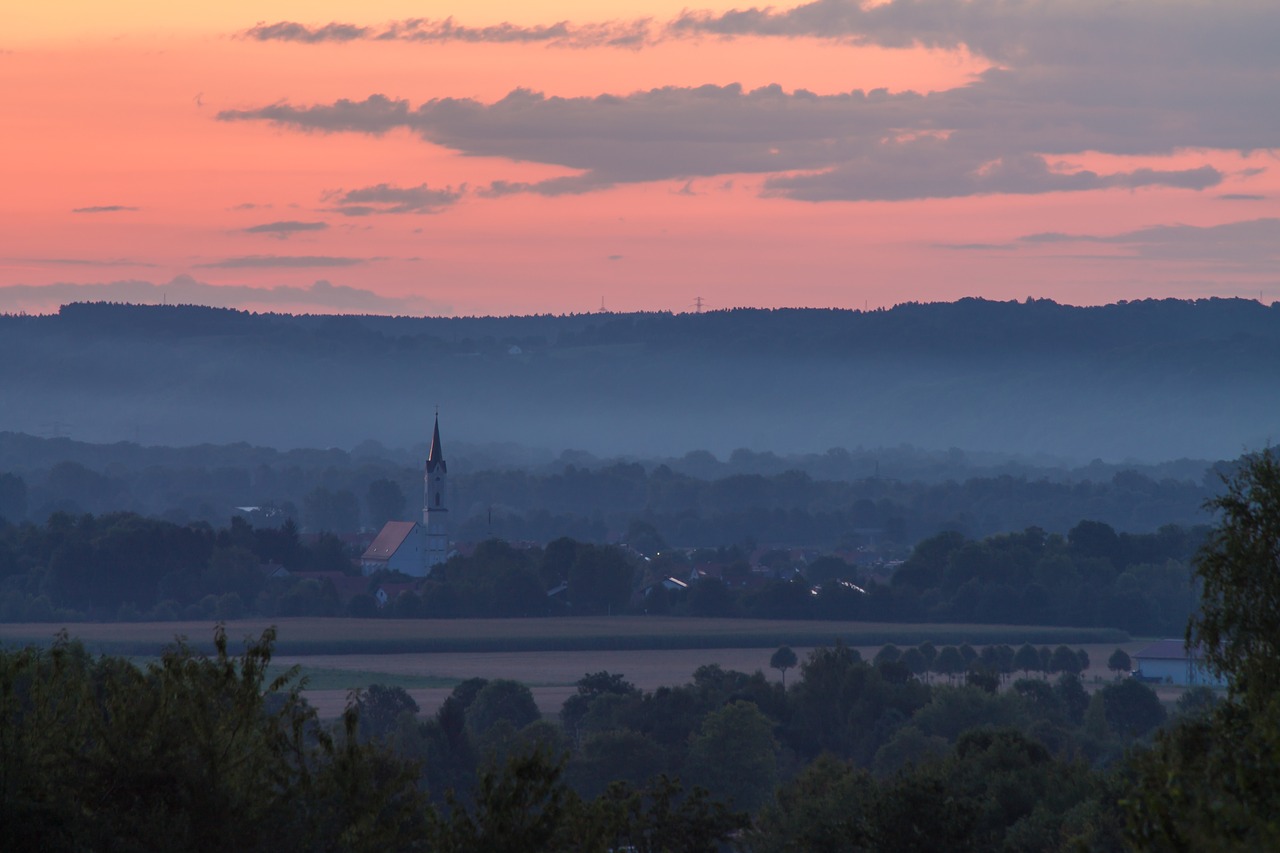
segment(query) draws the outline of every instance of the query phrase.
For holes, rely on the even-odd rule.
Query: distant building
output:
[[[447,477],[447,466],[444,459],[437,415],[435,422],[432,441],[425,466],[423,525],[425,529],[424,576],[429,575],[432,568],[446,561],[448,557],[448,511],[445,498]]]
[[[444,459],[437,415],[424,472],[424,501],[422,522],[388,521],[360,558],[361,571],[366,576],[383,570],[396,571],[411,577],[428,577],[434,567],[446,561],[449,555],[448,509],[446,504],[447,466]]]
[[[424,537],[422,527],[415,522],[391,521],[386,523],[375,539],[360,557],[362,575],[369,575],[382,571],[396,571],[410,576],[419,577],[425,575]]]
[[[1151,644],[1133,656],[1136,667],[1135,675],[1145,681],[1187,686],[1195,685],[1224,686],[1225,680],[1214,676],[1205,663],[1198,648],[1189,653],[1184,641],[1180,639],[1164,639]]]

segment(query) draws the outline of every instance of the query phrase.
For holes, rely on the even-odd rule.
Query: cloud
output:
[[[985,86],[928,95],[877,91],[824,95],[769,86],[746,92],[741,86],[666,87],[630,95],[564,98],[518,89],[490,105],[470,99],[434,99],[418,105],[377,94],[363,100],[304,107],[276,104],[254,110],[225,111],[218,116],[223,121],[265,120],[306,131],[380,133],[407,127],[429,141],[467,154],[559,165],[579,172],[534,183],[495,181],[478,193],[490,197],[519,193],[562,195],[589,192],[627,183],[742,173],[778,173],[765,182],[764,194],[811,201],[927,198],[996,193],[1035,193],[1157,186],[1203,189],[1221,182],[1223,175],[1210,165],[1184,170],[1141,169],[1107,174],[1049,164],[1045,157],[1091,150],[1119,153],[1167,153],[1173,147],[1167,138],[1134,141],[1139,122],[1127,113],[1114,128],[1110,115],[1056,102],[1045,105],[1036,92],[1021,92],[1008,75],[996,72]],[[1186,144],[1207,143],[1190,133]]]
[[[348,191],[339,191],[327,197],[337,205],[330,209],[347,216],[361,216],[379,214],[428,214],[437,213],[458,202],[465,193],[465,185],[457,190],[451,186],[432,190],[426,183],[413,187],[397,187],[385,183]]]
[[[652,42],[650,21],[646,19],[604,22],[575,26],[566,21],[545,25],[523,26],[507,22],[486,26],[475,27],[458,24],[451,17],[441,20],[407,19],[377,28],[335,22],[320,26],[309,26],[295,22],[261,23],[239,35],[250,40],[299,42],[308,44],[348,42],[358,40],[439,43],[449,42],[542,44],[558,47],[617,47],[638,48]]]
[[[13,312],[22,311],[44,313],[56,311],[59,305],[79,301],[108,301],[141,304],[194,304],[215,307],[238,308],[249,305],[261,310],[316,311],[320,313],[418,314],[447,312],[449,307],[418,296],[389,297],[361,288],[337,285],[321,279],[306,287],[291,286],[257,287],[238,285],[212,285],[182,274],[165,284],[138,280],[125,280],[101,283],[57,283],[45,285],[17,285],[0,287],[0,311]]]
[[[298,268],[321,267],[343,267],[363,264],[376,259],[326,256],[249,255],[229,258],[214,262],[204,263],[193,265],[197,268],[236,269],[259,268]]]
[[[1110,259],[1136,259],[1208,264],[1237,271],[1271,274],[1280,258],[1280,218],[1259,218],[1208,226],[1199,226],[1183,224],[1159,225],[1113,234],[1074,234],[1058,232],[1035,233],[1018,238],[1017,243],[1025,246],[1056,245],[1069,252],[1076,246],[1101,244],[1117,247],[1121,253],[1101,256]]]
[[[1267,199],[1267,196],[1259,194],[1229,193],[1219,195],[1216,197],[1223,200],[1236,201],[1262,201]]]
[[[128,259],[97,259],[75,258],[28,258],[16,257],[4,259],[12,262],[26,264],[60,266],[126,267],[136,267],[140,268],[155,267],[156,264]]]
[[[83,214],[106,213],[113,212],[136,211],[140,209],[138,207],[119,205],[103,205],[101,206],[92,206],[72,209],[72,213]]]
[[[823,95],[771,86],[748,91],[737,85],[658,88],[629,94],[563,98],[518,88],[491,104],[468,98],[439,98],[416,103],[382,94],[308,105],[285,102],[217,114],[221,121],[264,121],[301,131],[378,135],[405,128],[430,143],[469,155],[561,166],[568,173],[536,182],[496,180],[477,192],[488,197],[528,192],[550,196],[598,191],[629,183],[763,173],[763,194],[810,201],[907,199],[1165,187],[1196,191],[1219,185],[1225,176],[1210,162],[1188,169],[1138,168],[1102,173],[1061,162],[1091,152],[1129,157],[1160,157],[1188,151],[1259,150],[1280,148],[1280,111],[1273,106],[1280,83],[1280,54],[1271,36],[1280,29],[1280,5],[1269,0],[1239,0],[1226,15],[1215,4],[1096,0],[894,0],[874,6],[842,0],[820,0],[790,9],[753,8],[726,13],[687,12],[655,31],[661,38],[709,36],[816,37],[893,47],[967,48],[997,63],[963,86],[925,94],[876,90]],[[448,21],[394,25],[363,33],[359,38],[463,38],[492,28],[469,29]],[[539,28],[496,28],[522,38],[581,30],[560,24]],[[376,206],[353,203],[352,215],[375,212]]]
[[[665,23],[643,18],[576,24],[566,21],[530,26],[508,22],[474,27],[448,19],[411,18],[374,27],[336,22],[316,26],[289,21],[261,23],[239,34],[245,39],[319,44],[360,40],[417,42],[530,43],[561,47],[645,47],[669,40],[707,37],[810,38],[894,48],[964,49],[1007,66],[1026,64],[1090,64],[1099,59],[1147,69],[1153,60],[1162,65],[1185,58],[1242,68],[1275,67],[1274,33],[1280,30],[1280,8],[1270,0],[1234,0],[1227,15],[1214,3],[1170,3],[1163,0],[1132,0],[1123,4],[1107,0],[1022,0],[893,0],[875,4],[860,0],[817,0],[790,8],[752,7],[722,12],[687,10]]]
[[[372,32],[370,28],[348,24],[332,23],[319,27],[309,27],[295,22],[278,22],[273,24],[260,23],[240,34],[243,38],[260,41],[283,41],[313,44],[327,42],[346,42],[369,37]]]
[[[314,222],[287,220],[266,223],[242,229],[242,233],[253,234],[266,234],[281,239],[285,239],[297,233],[303,232],[324,230],[329,227],[327,223],[318,221]]]

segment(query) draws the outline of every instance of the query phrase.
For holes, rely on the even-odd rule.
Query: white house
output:
[[[396,571],[412,577],[422,577],[427,574],[424,556],[424,538],[422,526],[415,522],[391,521],[386,523],[376,538],[360,557],[361,573],[367,576],[383,570]]]
[[[1189,653],[1183,639],[1164,639],[1151,644],[1133,656],[1136,666],[1135,674],[1146,681],[1186,686],[1197,685],[1224,686],[1226,681],[1213,675],[1203,660],[1198,649]]]

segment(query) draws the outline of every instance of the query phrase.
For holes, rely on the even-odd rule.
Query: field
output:
[[[776,681],[780,674],[767,668],[772,649],[790,644],[803,661],[811,648],[841,640],[870,657],[884,644],[914,645],[927,640],[937,645],[967,643],[977,646],[995,643],[1084,646],[1093,662],[1085,681],[1109,678],[1104,661],[1117,646],[1132,653],[1145,644],[1115,630],[1048,627],[711,619],[663,617],[581,618],[489,620],[369,620],[308,618],[233,621],[226,626],[233,651],[243,647],[242,638],[255,636],[273,623],[279,629],[273,664],[281,668],[298,665],[307,681],[307,696],[326,718],[339,714],[351,689],[375,683],[405,687],[425,711],[434,711],[457,683],[470,677],[511,678],[529,685],[543,713],[555,714],[583,674],[600,670],[621,673],[644,690],[688,682],[697,667],[707,663],[752,673],[759,668]],[[83,623],[64,626],[93,652],[151,659],[181,634],[198,650],[211,651],[213,626],[206,622],[171,623]],[[61,626],[48,624],[0,624],[0,647],[49,643]]]

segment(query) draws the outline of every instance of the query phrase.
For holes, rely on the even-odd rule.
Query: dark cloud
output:
[[[812,38],[892,48],[923,47],[948,50],[963,48],[1007,66],[1026,64],[1090,64],[1099,59],[1136,68],[1187,61],[1250,68],[1278,65],[1273,36],[1280,28],[1280,8],[1270,0],[1234,0],[1227,15],[1217,4],[1134,0],[1121,4],[1108,0],[1022,0],[891,0],[873,5],[863,0],[818,0],[790,8],[752,7],[724,12],[689,10],[662,24],[646,18],[574,24],[567,21],[531,26],[506,22],[485,26],[470,26],[448,19],[412,18],[375,27],[335,22],[317,26],[294,22],[260,23],[239,35],[258,41],[290,41],[310,44],[359,40],[422,42],[531,43],[565,47],[644,47],[672,39],[711,37]]]
[[[119,205],[104,205],[100,206],[91,206],[73,209],[71,213],[85,214],[134,211],[140,210],[138,207]]]
[[[1229,193],[1217,195],[1218,199],[1233,201],[1262,201],[1267,199],[1267,196],[1259,194]]]
[[[643,19],[623,22],[617,21],[575,26],[565,21],[547,25],[523,26],[505,22],[495,25],[476,27],[459,24],[452,17],[441,20],[408,19],[376,28],[336,22],[314,27],[294,22],[259,24],[241,34],[245,38],[262,41],[290,41],[310,44],[362,40],[437,43],[445,42],[542,44],[559,47],[617,47],[638,48],[652,42],[650,21]]]
[[[101,283],[57,283],[46,285],[19,285],[0,288],[0,311],[24,311],[40,313],[56,311],[59,305],[79,301],[107,301],[140,304],[194,304],[215,307],[238,308],[248,305],[270,310],[310,310],[323,313],[419,314],[448,312],[450,307],[418,296],[387,297],[365,289],[333,284],[322,279],[309,286],[254,287],[241,285],[210,285],[183,274],[164,284],[138,280],[125,280]]]
[[[1264,150],[1280,147],[1280,110],[1273,108],[1280,85],[1280,51],[1273,50],[1272,35],[1280,30],[1280,5],[1269,0],[1239,0],[1226,15],[1215,4],[1032,0],[894,0],[874,6],[844,0],[822,0],[785,10],[754,8],[720,14],[689,12],[661,28],[662,37],[707,36],[821,37],[887,46],[965,47],[999,62],[964,86],[926,94],[877,90],[822,95],[772,86],[747,91],[736,85],[662,88],[622,95],[560,98],[518,88],[492,104],[466,98],[439,98],[416,104],[384,95],[312,105],[278,104],[219,113],[221,121],[268,121],[297,130],[378,134],[401,128],[460,153],[560,166],[572,173],[537,182],[495,181],[477,193],[491,197],[526,192],[550,196],[598,191],[621,184],[744,174],[765,174],[764,194],[811,201],[927,198],[1164,187],[1200,190],[1219,185],[1225,176],[1210,164],[1188,169],[1135,168],[1102,173],[1063,161],[1087,152],[1137,157],[1163,156],[1193,150]],[[469,28],[446,22],[403,22],[359,37],[486,39],[556,38],[581,29],[559,24],[541,28]],[[348,216],[379,212],[392,205],[350,201]]]
[[[1163,0],[1131,0],[1122,4],[1106,0],[1021,0],[894,0],[874,5],[856,0],[818,0],[788,9],[757,7],[724,12],[686,11],[662,28],[665,37],[709,35],[832,39],[891,48],[919,46],[942,49],[965,49],[1005,65],[1085,65],[1101,60],[1113,68],[1118,62],[1130,68],[1148,68],[1153,61],[1161,65],[1187,61],[1198,66],[1207,63],[1246,68],[1278,64],[1273,35],[1280,30],[1280,6],[1268,0],[1236,0],[1228,13],[1214,3],[1170,3]]]
[[[432,189],[425,183],[415,187],[398,187],[383,183],[373,186],[330,194],[329,198],[335,205],[332,210],[347,216],[361,216],[379,214],[430,214],[437,213],[458,202],[467,190],[465,186],[456,190],[452,187]]]
[[[325,42],[344,42],[362,39],[371,36],[372,29],[349,24],[333,23],[318,27],[309,27],[295,22],[279,22],[272,24],[260,23],[241,34],[244,38],[261,41],[287,41],[313,44]]]
[[[580,172],[534,183],[497,181],[479,192],[487,197],[529,192],[552,196],[588,192],[626,183],[738,173],[806,172],[774,176],[765,183],[765,194],[813,201],[928,198],[994,193],[1032,193],[1160,186],[1200,189],[1220,183],[1222,174],[1208,165],[1188,170],[1141,169],[1107,174],[1047,162],[1045,154],[1067,155],[1082,150],[1164,153],[1170,142],[1159,138],[1140,145],[1125,136],[1136,125],[1129,116],[1118,129],[1080,105],[1074,112],[1058,101],[1046,109],[1030,94],[984,93],[977,86],[933,95],[863,91],[827,96],[770,86],[751,91],[732,85],[657,89],[626,96],[559,98],[519,89],[491,105],[468,99],[435,99],[417,106],[380,95],[305,108],[280,103],[259,109],[223,112],[221,120],[266,120],[304,130],[380,133],[408,127],[429,141],[469,154],[556,164]],[[1009,89],[1009,81],[996,73],[991,86]]]
[[[285,239],[294,234],[304,232],[325,230],[329,227],[327,223],[318,221],[312,222],[291,220],[266,223],[242,229],[243,233],[254,234],[264,234],[281,239]]]
[[[299,268],[322,267],[343,267],[364,264],[373,259],[347,257],[315,256],[249,255],[229,258],[214,262],[195,264],[196,268],[238,269],[257,268]]]

